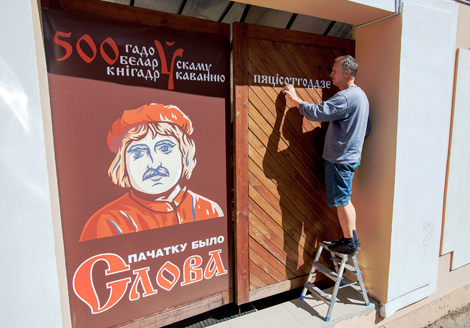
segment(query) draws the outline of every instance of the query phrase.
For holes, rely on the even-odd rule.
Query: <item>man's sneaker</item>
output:
[[[345,240],[340,240],[342,241],[328,248],[332,251],[339,253],[345,254],[349,254],[356,255],[359,250],[356,243],[354,246],[349,246],[343,241]]]
[[[338,239],[340,240],[327,241],[323,241],[324,244],[330,249],[336,245],[336,244],[341,242],[344,240],[342,239]],[[361,250],[361,244],[359,239],[358,239],[355,244],[356,247],[358,251]]]
[[[338,240],[326,241],[321,242],[323,243],[329,248],[335,245],[340,242],[341,242],[341,239]]]

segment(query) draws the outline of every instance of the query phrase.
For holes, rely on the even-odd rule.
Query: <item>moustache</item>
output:
[[[154,177],[169,177],[170,175],[168,170],[162,166],[157,167],[159,168],[151,168],[149,167],[142,177],[142,181],[153,178]]]

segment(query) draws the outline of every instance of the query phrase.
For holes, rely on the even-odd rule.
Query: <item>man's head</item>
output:
[[[149,104],[136,109],[124,111],[123,115],[113,123],[112,129],[108,134],[108,147],[117,154],[108,171],[114,183],[123,187],[131,187],[141,192],[149,194],[159,194],[169,191],[177,184],[181,177],[189,179],[196,164],[195,153],[195,145],[190,136],[193,130],[192,123],[188,117],[175,106],[166,106],[159,104]]]
[[[341,89],[343,89],[348,82],[352,81],[354,82],[357,72],[358,68],[358,64],[354,58],[349,55],[344,55],[346,56],[341,56],[335,59],[335,62],[330,76],[332,80],[333,84]]]

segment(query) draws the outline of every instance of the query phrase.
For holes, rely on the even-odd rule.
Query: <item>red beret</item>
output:
[[[124,111],[121,117],[114,122],[110,131],[109,131],[107,140],[108,146],[113,152],[117,152],[121,144],[124,132],[133,126],[144,123],[154,123],[165,122],[175,124],[180,127],[183,131],[189,135],[193,133],[193,128],[191,120],[181,111],[175,106],[158,104],[152,103],[152,104],[141,106],[140,108]]]

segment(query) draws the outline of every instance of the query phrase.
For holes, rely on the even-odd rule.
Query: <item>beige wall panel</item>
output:
[[[365,142],[361,164],[354,181],[352,199],[357,211],[357,228],[364,249],[358,256],[364,275],[366,286],[370,293],[382,302],[387,300],[388,281],[393,207],[397,127],[397,118],[400,60],[401,18],[397,16],[356,30],[356,56],[360,66],[356,83],[364,89],[369,98],[372,127],[371,133]]]

